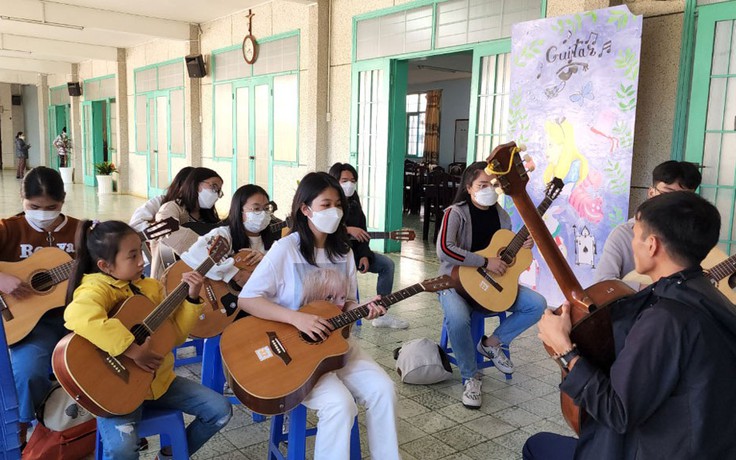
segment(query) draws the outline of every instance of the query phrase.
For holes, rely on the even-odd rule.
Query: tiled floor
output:
[[[404,460],[463,459],[521,459],[521,447],[528,436],[539,431],[550,431],[571,435],[560,414],[558,397],[559,369],[545,352],[536,336],[536,327],[529,330],[511,343],[511,353],[516,369],[512,380],[507,381],[501,373],[492,368],[484,370],[483,388],[484,396],[482,409],[478,411],[466,410],[460,402],[462,389],[457,369],[450,380],[431,386],[402,385],[394,369],[393,350],[407,340],[424,336],[439,342],[442,319],[442,313],[435,294],[423,293],[393,306],[392,313],[411,322],[411,328],[403,331],[373,328],[369,321],[354,329],[362,347],[367,350],[395,381],[399,404],[398,421],[401,455]],[[269,423],[254,423],[248,411],[241,406],[235,406],[234,417],[227,427],[194,455],[193,459],[266,459]],[[419,218],[411,216],[404,223],[418,230],[415,242],[404,243],[401,255],[394,254],[390,256],[396,263],[395,285],[397,289],[437,275],[438,263],[433,244],[422,241]],[[117,195],[99,201],[92,188],[75,185],[68,190],[65,212],[76,217],[127,220],[133,210],[145,200],[139,198]],[[17,180],[6,170],[0,177],[2,193],[2,215],[7,216],[20,211]],[[375,293],[376,274],[359,275],[360,292],[364,297]],[[200,365],[196,364],[177,369],[179,375],[199,379]],[[367,437],[364,414],[361,410],[360,417],[363,458],[368,458]],[[154,458],[158,439],[150,438],[151,447],[141,458]],[[489,319],[485,330],[491,331],[497,320]],[[317,420],[311,411],[308,418],[313,423]],[[310,459],[313,441],[309,441],[308,448]]]

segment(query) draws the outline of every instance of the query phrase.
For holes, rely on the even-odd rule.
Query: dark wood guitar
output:
[[[515,205],[564,295],[571,305],[571,319],[573,327],[571,333],[572,342],[576,344],[582,355],[600,369],[609,370],[615,358],[615,350],[610,311],[612,307],[623,298],[635,292],[621,280],[610,280],[597,283],[586,289],[582,288],[525,190],[528,177],[519,153],[519,149],[513,141],[495,148],[488,159],[487,173],[495,177],[504,192],[512,198]],[[576,405],[570,397],[561,391],[561,403],[563,415],[570,427],[579,434],[583,416],[587,413]],[[545,345],[548,352],[553,356],[554,352]],[[566,374],[563,368],[563,379]]]
[[[80,335],[72,333],[63,338],[55,347],[52,357],[53,370],[60,384],[81,406],[97,416],[112,416],[129,414],[139,407],[150,393],[150,386],[155,375],[142,369],[131,359],[123,355],[111,356]],[[182,281],[157,307],[146,296],[134,295],[110,312],[112,317],[120,321],[135,337],[136,344],[142,344],[150,335],[153,351],[163,355],[169,354],[177,343],[177,327],[170,317],[178,308],[187,295],[189,286]],[[229,248],[226,239],[219,237],[213,244],[208,258],[195,270],[203,275],[225,255]]]
[[[50,247],[40,249],[25,260],[17,262],[0,262],[0,272],[12,275],[18,278],[29,286],[33,292],[31,296],[21,300],[5,294],[0,294],[0,313],[2,317],[9,345],[13,345],[27,336],[46,312],[64,306],[68,279],[74,262],[69,254],[58,248]],[[173,217],[153,224],[138,234],[143,242],[163,237],[178,229],[178,222]]]
[[[362,306],[344,313],[334,304],[324,301],[316,301],[303,306],[300,311],[318,315],[329,320],[334,332],[322,341],[316,341],[289,324],[250,317],[239,320],[225,329],[221,339],[221,351],[225,373],[229,384],[235,395],[242,403],[255,412],[266,415],[274,415],[286,412],[297,406],[306,397],[323,374],[343,367],[349,347],[347,340],[350,324],[368,315],[368,306]],[[379,302],[384,308],[421,292],[434,292],[455,286],[449,275],[423,281],[384,297]]]
[[[226,327],[236,319],[238,310],[237,306],[238,296],[243,287],[232,281],[228,283],[206,278],[199,296],[205,301],[205,306],[198,322],[190,332],[190,336],[196,338],[209,338],[221,334]],[[167,294],[173,291],[181,282],[183,274],[193,270],[183,260],[179,260],[168,268],[160,278]],[[254,251],[246,248],[241,250],[233,256],[236,266],[247,274],[242,281],[247,281],[257,265],[246,263],[247,256]]]
[[[486,258],[499,257],[508,265],[507,271],[501,276],[489,272],[484,267],[454,266],[451,275],[457,282],[458,286],[457,291],[472,304],[491,312],[500,312],[505,311],[513,305],[518,293],[518,280],[520,275],[531,266],[532,258],[531,249],[524,249],[522,245],[530,235],[525,225],[515,235],[511,230],[501,229],[494,234],[488,247],[475,253]],[[561,179],[555,178],[547,184],[544,200],[536,209],[540,216],[544,215],[551,204],[560,194],[564,185]]]

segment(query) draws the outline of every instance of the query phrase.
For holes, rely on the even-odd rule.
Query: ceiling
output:
[[[472,52],[461,52],[450,54],[416,59],[408,61],[408,85],[424,84],[442,81],[460,79],[470,79],[472,74]]]
[[[0,0],[0,81],[35,84],[38,74],[71,74],[71,64],[93,59],[117,61],[117,48],[129,48],[155,39],[186,40],[190,39],[190,24],[200,24],[236,13],[271,0],[128,0]],[[313,3],[313,0],[289,0],[304,4]]]

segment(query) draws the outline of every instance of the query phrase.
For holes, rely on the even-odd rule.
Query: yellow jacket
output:
[[[85,274],[80,285],[75,291],[72,302],[65,309],[64,316],[66,328],[85,338],[102,350],[115,357],[121,354],[134,342],[134,336],[118,319],[108,317],[108,313],[125,300],[134,295],[130,287],[130,282],[119,280],[102,273]],[[183,343],[194,326],[202,310],[203,304],[194,304],[184,299],[181,305],[168,319],[174,323],[177,334],[177,345]],[[157,399],[167,391],[175,376],[173,369],[174,358],[172,353],[168,353],[156,373],[151,386],[150,399]],[[162,283],[152,278],[146,278],[132,282],[155,306],[159,305],[165,297]]]

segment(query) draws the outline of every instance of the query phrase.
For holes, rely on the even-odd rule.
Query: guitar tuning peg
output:
[[[523,161],[527,172],[533,172],[536,168],[535,162],[529,154],[525,154],[523,157]]]
[[[517,145],[517,147],[519,150],[520,151],[525,151],[527,150],[527,146],[525,144],[521,143]]]
[[[491,178],[490,185],[496,188],[500,186],[500,184],[497,178],[493,178],[492,180]]]

